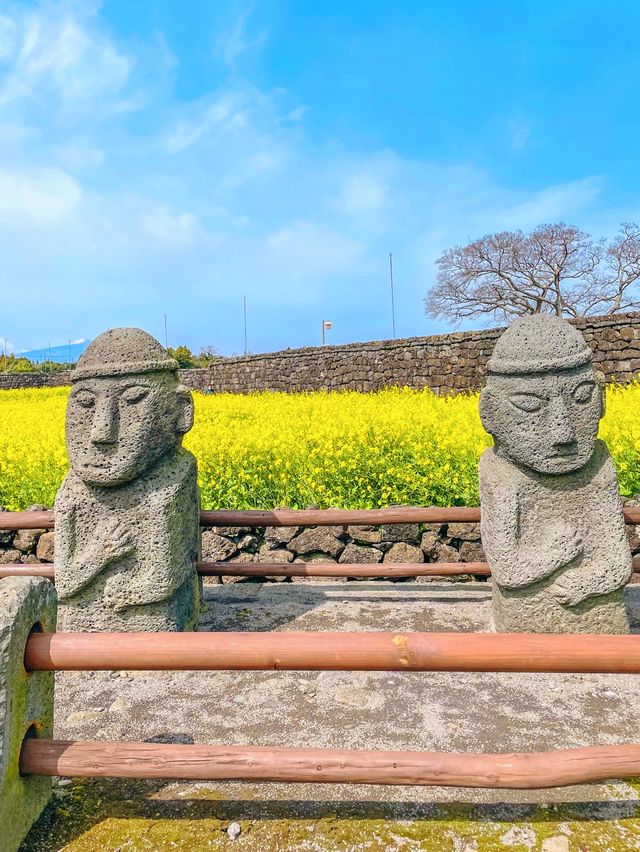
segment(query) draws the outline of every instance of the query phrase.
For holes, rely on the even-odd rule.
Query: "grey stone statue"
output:
[[[61,630],[100,631],[156,631],[197,629],[201,586],[195,567],[199,546],[199,498],[195,457],[181,446],[182,437],[193,425],[193,402],[189,391],[179,383],[177,364],[154,338],[138,328],[113,329],[97,337],[82,355],[71,377],[73,385],[67,408],[66,441],[71,468],[57,493],[55,536],[56,585],[59,601],[58,623]]]
[[[580,333],[568,322],[550,315],[533,315],[518,319],[499,338],[487,366],[487,383],[481,394],[480,413],[484,427],[494,438],[494,447],[487,449],[480,460],[481,535],[492,573],[494,627],[499,631],[557,633],[627,633],[629,628],[622,592],[632,573],[631,555],[626,537],[615,469],[605,443],[597,439],[598,424],[604,412],[604,377],[593,369],[590,351]]]

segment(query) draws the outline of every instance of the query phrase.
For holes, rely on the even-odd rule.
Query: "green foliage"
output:
[[[213,347],[208,347],[197,356],[193,354],[189,348],[185,345],[181,345],[175,348],[169,347],[167,351],[178,363],[181,369],[186,369],[199,368],[208,367],[220,358]]]
[[[181,345],[175,348],[168,347],[168,354],[175,359],[181,368],[186,369],[192,368],[196,366],[196,359],[194,355],[186,345]]]

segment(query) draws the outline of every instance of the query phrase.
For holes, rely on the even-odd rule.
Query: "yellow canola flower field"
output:
[[[396,504],[429,505],[478,505],[477,461],[490,442],[478,418],[478,394],[438,397],[428,390],[389,388],[376,393],[343,392],[296,394],[274,393],[195,395],[196,419],[194,429],[186,437],[184,445],[198,457],[202,505],[206,508],[340,507],[345,508],[373,508]],[[17,511],[35,503],[50,506],[68,466],[64,443],[64,417],[68,388],[0,391],[0,505]],[[600,433],[609,445],[619,476],[623,495],[640,493],[640,383],[625,387],[610,386],[607,391],[607,410]]]

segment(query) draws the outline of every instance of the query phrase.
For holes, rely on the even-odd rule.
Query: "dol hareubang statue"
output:
[[[597,438],[598,425],[604,411],[604,377],[593,369],[590,351],[580,333],[568,322],[550,315],[531,315],[518,320],[499,338],[487,366],[487,381],[481,395],[480,412],[484,428],[494,436],[495,446],[485,451],[480,462],[481,530],[483,543],[492,572],[494,626],[499,631],[565,633],[628,633],[629,627],[622,592],[632,573],[631,553],[626,538],[615,469],[605,444]]]
[[[94,340],[80,358],[72,375],[72,389],[67,407],[66,440],[71,469],[62,484],[55,501],[56,586],[59,600],[58,624],[61,630],[154,631],[197,629],[201,586],[195,567],[199,546],[199,499],[195,457],[181,447],[182,437],[193,425],[193,403],[190,392],[178,382],[178,365],[154,338],[140,329],[122,328],[108,331]]]

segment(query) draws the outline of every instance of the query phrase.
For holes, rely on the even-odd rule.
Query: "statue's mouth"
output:
[[[562,446],[554,448],[554,449],[548,457],[550,459],[558,459],[573,458],[579,455],[579,450],[578,445],[572,444],[562,447]]]

